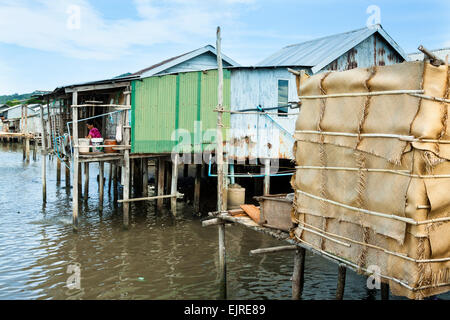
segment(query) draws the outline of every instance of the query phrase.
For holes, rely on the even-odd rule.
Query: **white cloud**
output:
[[[55,1],[51,0],[40,0],[36,1],[22,0],[15,1],[7,0],[0,0],[0,42],[18,45],[24,47],[60,53],[66,56],[82,59],[97,59],[102,60],[115,59],[133,52],[133,46],[147,46],[166,43],[187,43],[194,37],[199,40],[211,38],[215,33],[215,27],[222,22],[232,25],[235,18],[236,7],[242,8],[253,2],[253,0],[221,0],[217,1],[183,0],[171,0],[163,3],[150,0],[133,0],[139,19],[128,19],[108,20],[92,6],[88,0]],[[68,6],[80,6],[80,29],[71,29],[67,28],[69,16]]]

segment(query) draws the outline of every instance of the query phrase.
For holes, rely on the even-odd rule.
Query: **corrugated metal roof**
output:
[[[372,28],[363,28],[343,33],[332,35],[317,39],[312,40],[297,44],[287,46],[257,64],[257,66],[277,67],[284,66],[291,66],[312,67],[312,71],[315,73],[339,57],[346,52],[372,35],[377,32],[407,61],[407,56],[394,40],[388,35],[380,25],[377,25]]]
[[[447,55],[449,55],[450,57],[450,48],[440,48],[442,49],[429,50],[439,58],[445,61]],[[424,54],[421,52],[416,52],[408,54],[410,61],[422,61],[424,58]]]
[[[210,45],[205,46],[200,48],[168,59],[160,62],[149,67],[132,74],[136,76],[136,75],[148,77],[154,75],[188,60],[198,56],[206,52],[210,52],[217,56],[217,52],[214,47]],[[233,60],[222,53],[222,59],[228,63],[233,66],[239,66],[239,64]]]

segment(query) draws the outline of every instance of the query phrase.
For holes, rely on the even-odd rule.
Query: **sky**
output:
[[[253,65],[287,45],[364,27],[376,18],[391,37],[408,53],[417,51],[417,47],[421,44],[430,49],[450,47],[450,0],[419,1],[331,0],[169,0],[162,1],[150,0],[0,0],[0,94],[25,93],[37,90],[52,90],[60,86],[109,78],[128,72],[134,72],[166,59],[210,44],[215,46],[217,25],[222,27],[222,52],[242,65]],[[379,16],[375,11],[369,10],[372,5],[379,9]]]

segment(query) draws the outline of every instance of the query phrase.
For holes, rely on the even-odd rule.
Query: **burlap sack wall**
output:
[[[444,143],[417,141],[394,137],[364,137],[359,134],[384,134],[435,140],[450,140],[448,120],[448,104],[406,94],[327,98],[323,99],[302,99],[302,104],[296,124],[295,150],[297,169],[291,183],[296,191],[293,220],[298,225],[293,234],[296,239],[321,251],[336,256],[362,271],[371,266],[378,266],[384,281],[389,281],[392,293],[413,298],[420,298],[448,291],[450,286],[450,223],[447,219],[450,215],[450,178],[440,176],[450,174],[450,144]],[[408,62],[390,66],[361,69],[315,75],[305,81],[298,79],[300,96],[399,90],[424,90],[423,95],[449,99],[449,66],[435,67],[425,62]],[[440,218],[444,221],[416,225],[414,222]],[[351,134],[347,136],[324,134],[318,132]]]

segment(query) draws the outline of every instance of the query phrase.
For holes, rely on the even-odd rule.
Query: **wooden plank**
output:
[[[260,209],[258,208],[254,205],[240,205],[241,209],[254,221],[259,224],[260,222]]]

